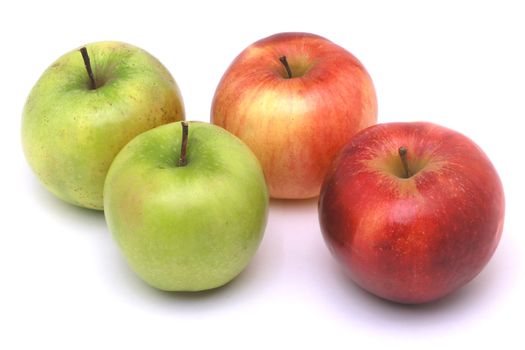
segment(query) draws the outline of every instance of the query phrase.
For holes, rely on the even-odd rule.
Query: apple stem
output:
[[[279,57],[280,62],[282,63],[285,68],[288,75],[288,79],[292,78],[292,72],[288,63],[287,60],[286,56],[282,55],[284,56]]]
[[[90,58],[87,51],[86,47],[82,47],[79,51],[81,52],[83,60],[84,60],[85,67],[90,80],[90,89],[93,90],[97,88],[92,69],[90,61]]]
[[[178,166],[186,166],[187,164],[187,160],[186,155],[187,151],[188,133],[188,126],[187,122],[183,121],[181,122],[182,128],[182,139],[180,157],[178,162]]]
[[[406,147],[403,146],[398,149],[398,152],[401,159],[405,172],[405,178],[410,178],[412,175],[409,168],[407,158],[407,151]]]

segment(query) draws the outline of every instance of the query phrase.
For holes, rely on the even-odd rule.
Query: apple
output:
[[[261,162],[269,188],[271,197],[293,199],[306,198],[318,196],[323,178],[333,158],[356,132],[375,123],[377,118],[377,108],[376,95],[371,78],[361,63],[349,52],[325,38],[307,33],[279,33],[256,42],[244,50],[233,62],[223,76],[216,90],[211,109],[211,121],[238,136],[250,147]]]
[[[411,304],[428,302],[441,298],[466,284],[480,272],[492,256],[501,237],[504,219],[504,194],[498,174],[488,158],[474,142],[457,132],[431,123],[417,122],[413,123],[389,123],[370,127],[356,135],[335,159],[325,180],[319,199],[319,218],[324,239],[333,254],[355,282],[364,289],[378,296],[392,301]]]
[[[24,108],[22,122],[22,144],[29,165],[46,188],[55,195],[65,201],[82,207],[103,210],[103,186],[107,171],[113,159],[123,146],[135,136],[158,125],[184,119],[184,111],[182,99],[176,83],[168,71],[158,60],[142,49],[120,42],[97,42],[67,53],[54,62],[43,74],[31,91]]]
[[[255,253],[262,238],[267,218],[269,197],[262,169],[257,159],[246,145],[236,137],[225,130],[211,124],[194,122],[178,122],[161,126],[139,135],[123,148],[112,163],[105,183],[104,200],[106,221],[124,256],[132,269],[148,284],[161,290],[174,291],[198,291],[219,287],[230,281],[245,268]]]

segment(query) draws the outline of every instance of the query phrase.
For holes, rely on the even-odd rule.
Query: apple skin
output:
[[[504,194],[498,174],[488,158],[476,144],[462,134],[431,123],[418,122],[414,123],[392,123],[373,126],[357,134],[335,159],[323,185],[319,201],[319,218],[324,239],[333,254],[355,282],[364,289],[380,297],[396,302],[412,304],[428,302],[444,297],[472,280],[488,262],[496,249],[502,233],[504,218]],[[415,175],[406,179],[398,150],[402,146],[406,147],[409,167]]]
[[[151,286],[168,291],[198,291],[219,287],[230,281],[244,269],[255,253],[262,238],[267,219],[269,197],[262,169],[257,159],[245,144],[227,131],[211,124],[194,122],[189,123],[189,136],[187,144],[187,166],[177,166],[181,147],[181,122],[161,126],[140,135],[123,148],[111,165],[105,184],[104,200],[106,221],[127,262],[136,273]]]
[[[158,60],[142,49],[120,42],[99,42],[86,45],[98,87],[91,91],[88,77],[82,56],[78,50],[74,50],[61,57],[46,70],[31,91],[24,108],[22,122],[22,144],[29,165],[46,188],[55,195],[65,201],[79,206],[99,210],[103,209],[103,186],[107,171],[113,159],[123,146],[135,136],[158,125],[184,119],[184,107],[178,87],[170,74]]]
[[[375,123],[377,118],[377,102],[372,80],[363,66],[350,52],[322,37],[307,33],[280,33],[258,41],[247,48],[235,59],[223,76],[216,90],[212,105],[211,121],[238,136],[251,148],[262,164],[271,197],[293,199],[306,198],[318,196],[324,175],[334,157],[356,132]],[[279,59],[284,54],[294,75],[288,80],[286,71]]]

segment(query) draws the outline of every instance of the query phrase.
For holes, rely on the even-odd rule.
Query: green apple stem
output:
[[[180,157],[178,162],[178,166],[186,166],[187,164],[187,160],[186,155],[187,151],[188,133],[188,126],[187,122],[183,121],[181,122],[182,128],[182,137],[181,148]]]
[[[90,80],[90,89],[93,90],[97,88],[92,69],[90,61],[90,58],[87,51],[86,47],[82,47],[79,51],[81,52],[83,60],[84,60],[85,67]]]
[[[410,178],[412,175],[408,165],[407,155],[407,151],[406,147],[403,146],[398,149],[398,152],[402,162],[404,170],[405,170],[405,178]]]
[[[292,72],[288,63],[287,60],[286,56],[282,55],[279,59],[281,63],[282,63],[285,68],[288,75],[288,79],[292,78]]]

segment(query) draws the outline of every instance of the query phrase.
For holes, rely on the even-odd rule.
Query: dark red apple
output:
[[[495,251],[501,236],[504,219],[504,194],[498,174],[488,158],[476,144],[462,134],[434,124],[418,122],[380,124],[368,128],[357,134],[335,159],[322,187],[319,203],[319,218],[325,241],[333,254],[345,268],[352,280],[367,291],[386,299],[402,303],[424,303],[443,297],[469,282],[483,269]]]
[[[239,137],[252,149],[262,165],[271,197],[293,199],[314,197],[319,195],[321,185],[331,161],[356,132],[375,123],[377,116],[376,96],[372,81],[364,67],[349,51],[322,37],[307,33],[280,33],[261,40],[249,46],[235,59],[222,78],[217,88],[212,104],[211,121]]]

